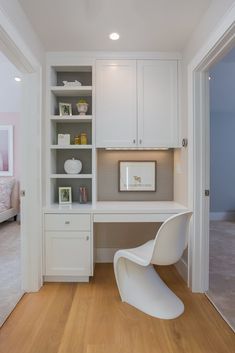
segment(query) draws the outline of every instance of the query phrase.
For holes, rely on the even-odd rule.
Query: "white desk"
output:
[[[57,204],[44,208],[44,280],[49,281],[89,281],[89,276],[93,276],[94,264],[93,223],[139,222],[163,222],[168,218],[173,215],[187,210],[185,206],[172,201],[161,202],[98,202],[92,205],[90,204],[83,205],[79,204],[65,205],[59,205]]]
[[[148,202],[150,201],[142,202],[132,202],[128,201],[122,202],[111,202],[108,201],[104,202],[97,202],[92,205],[90,204],[83,205],[75,203],[71,205],[62,205],[54,204],[44,210],[45,213],[57,213],[68,214],[87,213],[91,214],[93,222],[98,223],[131,222],[163,222],[172,215],[182,212],[187,211],[186,207],[173,201],[164,201]]]
[[[175,202],[166,201],[164,202],[99,202],[94,206],[93,217],[93,222],[97,223],[101,223],[126,222],[162,222],[174,214],[186,211],[186,207],[183,206]]]

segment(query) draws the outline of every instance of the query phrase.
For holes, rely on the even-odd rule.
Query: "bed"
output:
[[[0,223],[5,221],[13,217],[16,221],[16,217],[19,211],[19,186],[18,181],[14,180],[16,179],[12,177],[0,177]]]

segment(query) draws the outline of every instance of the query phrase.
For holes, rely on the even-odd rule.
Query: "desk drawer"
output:
[[[90,214],[45,214],[45,230],[50,231],[56,230],[59,231],[75,231],[73,230],[82,231],[90,231],[91,227],[91,223]]]

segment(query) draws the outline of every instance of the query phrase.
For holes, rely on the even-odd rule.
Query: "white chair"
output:
[[[187,247],[188,239],[188,227],[192,212],[185,212],[171,217],[163,223],[157,233],[155,239],[149,241],[143,245],[136,248],[130,249],[120,250],[115,253],[114,260],[114,270],[117,284],[122,301],[126,302],[147,314],[162,319],[172,319],[181,315],[184,310],[184,306],[182,302],[166,285],[161,279],[155,270],[152,264],[161,265],[170,265],[176,263],[181,257],[185,248]]]

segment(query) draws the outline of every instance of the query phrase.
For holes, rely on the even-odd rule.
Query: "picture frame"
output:
[[[72,104],[70,103],[66,103],[60,102],[59,105],[59,112],[60,116],[71,116],[72,114]]]
[[[13,126],[11,125],[0,125],[0,176],[13,176]]]
[[[156,192],[156,170],[157,162],[152,160],[153,161],[118,161],[119,167],[118,166],[119,172],[119,187],[118,185],[119,192]]]
[[[59,204],[71,204],[72,202],[72,188],[70,187],[59,187]]]

